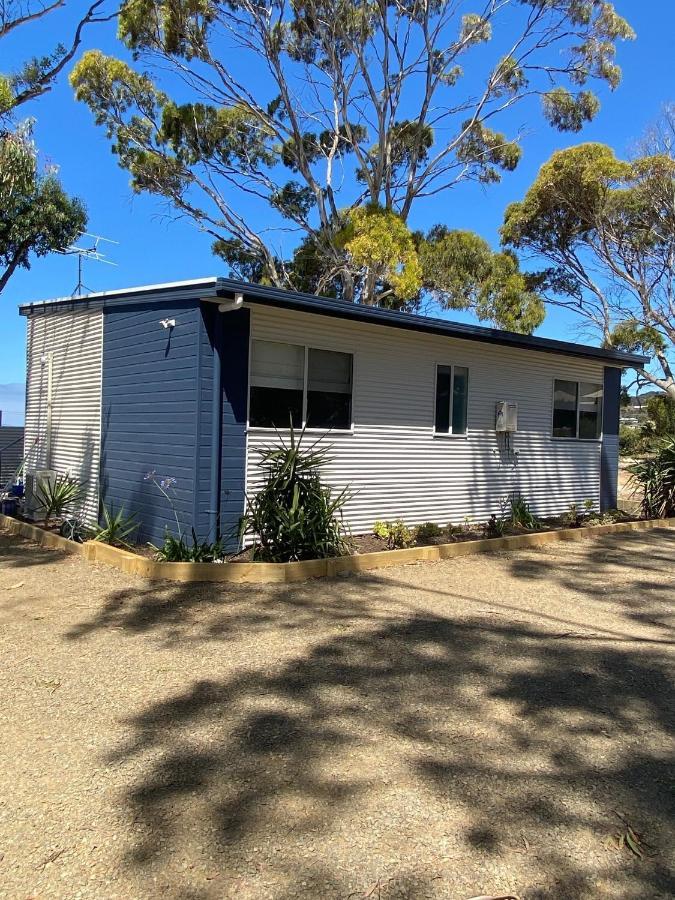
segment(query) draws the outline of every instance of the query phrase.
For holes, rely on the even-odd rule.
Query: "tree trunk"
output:
[[[0,295],[18,266],[21,258],[22,253],[17,252],[5,270],[0,277]]]

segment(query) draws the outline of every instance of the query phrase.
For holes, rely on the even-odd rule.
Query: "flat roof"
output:
[[[246,302],[255,303],[373,324],[517,348],[593,359],[628,367],[642,367],[648,364],[650,358],[623,351],[500,330],[492,328],[455,322],[444,318],[430,317],[328,298],[215,276],[158,284],[154,284],[26,303],[19,306],[20,314],[27,315],[61,305],[99,304],[105,307],[122,305],[132,299],[144,299],[155,303],[167,299],[229,299],[236,293],[242,293]]]

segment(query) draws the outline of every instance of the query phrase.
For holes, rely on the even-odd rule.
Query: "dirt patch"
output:
[[[516,893],[523,898],[663,898],[672,896],[672,605],[675,598],[675,531],[626,534],[530,551],[407,566],[380,573],[294,585],[151,584],[107,568],[0,536],[0,660],[4,684],[0,700],[0,895],[15,898],[274,898],[468,898],[480,894]],[[625,842],[630,826],[642,858]]]

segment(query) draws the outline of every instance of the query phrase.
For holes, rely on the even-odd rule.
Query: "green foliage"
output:
[[[414,308],[421,288],[421,271],[407,223],[418,202],[468,179],[491,184],[516,167],[522,153],[514,137],[491,126],[527,96],[542,97],[546,116],[556,127],[576,129],[598,110],[590,82],[618,85],[615,44],[633,33],[608,0],[507,0],[475,12],[469,0],[384,4],[355,0],[296,0],[291,4],[245,0],[220,4],[204,0],[124,0],[119,15],[119,38],[134,59],[133,66],[95,50],[85,54],[70,76],[78,99],[86,103],[108,135],[121,166],[130,172],[134,189],[159,194],[213,238],[214,251],[241,271],[280,287],[306,287],[350,300]],[[505,322],[530,331],[537,307],[521,277],[504,272]],[[271,235],[290,221],[299,228],[301,250],[293,259],[280,259]],[[252,197],[269,206],[271,221],[263,231],[245,218]],[[462,90],[465,58],[467,71],[480,73],[481,91]],[[508,33],[512,54],[489,49],[492,36]],[[254,88],[241,73],[255,70],[260,76]]]
[[[485,240],[472,232],[448,229],[442,226],[434,226],[426,237],[418,239],[418,250],[425,288],[448,309],[473,310],[480,321],[490,321],[505,329],[529,334],[544,320],[545,310],[541,298],[529,288],[526,276],[519,271],[518,262],[510,253],[494,253]]]
[[[641,494],[641,514],[647,518],[667,518],[675,515],[675,437],[671,437],[664,440],[658,447],[655,453],[639,461],[630,468],[632,476],[631,483]]]
[[[166,530],[163,544],[160,548],[150,545],[155,552],[156,559],[163,562],[214,562],[222,560],[224,553],[221,542],[217,541],[213,543],[198,538],[194,528],[191,531],[192,543],[188,542],[184,536],[176,537]]]
[[[563,87],[559,87],[545,94],[543,99],[544,113],[548,121],[556,128],[561,131],[580,132],[585,123],[592,121],[600,110],[600,103],[596,96],[590,91],[582,91],[575,95]]]
[[[396,213],[374,206],[355,208],[349,215],[347,223],[337,237],[338,246],[343,247],[356,270],[362,273],[367,284],[371,278],[374,283],[390,285],[391,292],[400,301],[410,301],[421,288],[421,268],[411,232]]]
[[[443,530],[437,523],[431,522],[419,524],[415,530],[415,539],[418,544],[427,544],[432,542],[443,535]]]
[[[644,434],[639,427],[624,425],[620,425],[619,436],[619,451],[621,456],[634,456],[642,450],[644,438]]]
[[[128,549],[132,544],[132,539],[140,525],[135,516],[127,516],[123,507],[115,512],[114,507],[103,505],[102,514],[104,524],[95,528],[93,540]]]
[[[83,485],[76,479],[68,475],[57,474],[54,479],[42,481],[37,484],[35,493],[40,509],[43,515],[44,524],[46,528],[53,517],[61,517],[66,510],[71,511],[79,505],[84,498]]]
[[[506,532],[508,527],[508,522],[505,518],[496,516],[496,514],[492,514],[487,522],[483,527],[483,530],[485,537],[492,538],[502,537]]]
[[[416,538],[416,531],[406,526],[401,519],[393,521],[375,521],[373,528],[373,533],[378,537],[385,541],[388,549],[404,549],[414,545]]]
[[[526,529],[534,529],[539,527],[539,521],[531,511],[527,502],[523,496],[517,491],[508,496],[502,505],[503,509],[503,516],[510,525]]]
[[[259,467],[262,473],[262,484],[254,496],[247,498],[247,509],[240,526],[240,535],[251,534],[254,538],[254,559],[268,562],[283,562],[345,555],[349,549],[341,516],[341,511],[350,494],[346,489],[335,496],[330,488],[322,483],[321,470],[329,460],[327,448],[312,444],[306,450],[303,444],[305,432],[297,437],[291,426],[288,443],[280,436],[278,445],[260,451]]]
[[[647,436],[658,438],[675,436],[675,400],[668,396],[657,395],[649,398],[646,405],[647,411],[647,420],[645,424],[644,431]]]
[[[545,299],[578,315],[597,330],[604,345],[656,357],[661,373],[641,369],[640,376],[675,397],[671,358],[675,345],[675,324],[672,317],[672,294],[675,272],[675,159],[661,152],[626,162],[617,158],[611,148],[597,143],[588,143],[556,152],[543,166],[523,199],[507,207],[501,232],[503,247],[548,260],[550,267],[532,275],[528,281]]]
[[[0,293],[4,289],[15,270],[20,267],[30,268],[31,255],[40,257],[67,245],[77,238],[86,225],[86,214],[82,201],[67,197],[55,174],[39,175],[33,161],[18,162],[12,178],[0,177],[0,194],[4,212],[0,220]],[[9,156],[16,160],[22,152],[15,150],[16,135],[0,135],[0,165]],[[9,144],[13,149],[7,150]]]
[[[63,519],[59,528],[59,534],[67,539],[77,543],[83,543],[92,538],[92,529],[77,516],[73,516]]]

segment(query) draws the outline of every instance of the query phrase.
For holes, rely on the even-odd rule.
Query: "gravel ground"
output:
[[[284,587],[150,583],[0,535],[0,729],[0,896],[15,898],[163,898],[169,900],[332,898],[457,898],[512,893],[524,898],[663,898],[675,896],[673,877],[672,607],[675,591],[675,530],[618,536],[521,552],[413,565],[364,575]],[[617,840],[630,824],[641,859]]]

